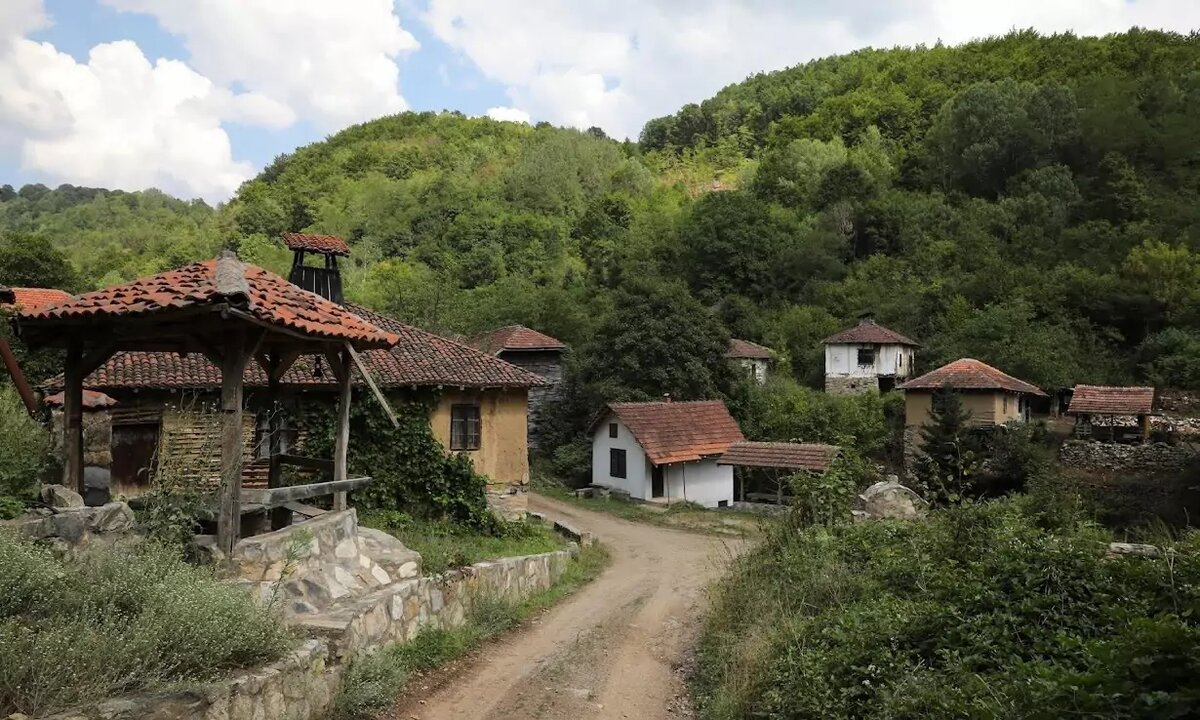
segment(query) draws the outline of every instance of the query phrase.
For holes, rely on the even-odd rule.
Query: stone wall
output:
[[[1093,442],[1071,439],[1063,444],[1059,452],[1060,464],[1076,469],[1155,474],[1171,474],[1180,472],[1198,459],[1197,451],[1188,445],[1172,445],[1164,443],[1132,444]]]
[[[543,408],[548,404],[560,398],[562,393],[563,365],[562,353],[558,351],[545,352],[502,352],[500,358],[540,376],[546,381],[547,385],[530,389],[528,403],[528,448],[535,450],[539,448],[539,426],[541,422]]]
[[[868,377],[862,377],[827,375],[825,379],[825,390],[828,395],[849,395],[862,394],[879,389],[878,378],[874,376]]]

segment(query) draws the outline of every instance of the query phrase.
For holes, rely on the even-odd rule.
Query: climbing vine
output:
[[[432,433],[429,418],[440,397],[435,390],[414,390],[390,397],[400,427],[394,427],[373,397],[356,391],[351,406],[348,464],[351,474],[372,476],[375,480],[366,489],[355,493],[355,503],[364,508],[402,511],[415,517],[446,518],[490,532],[497,529],[498,523],[488,509],[486,498],[486,479],[476,473],[469,457],[460,453],[448,455]],[[304,439],[304,453],[313,457],[333,457],[336,422],[335,406],[325,403],[301,403],[299,408],[292,411],[292,424]]]

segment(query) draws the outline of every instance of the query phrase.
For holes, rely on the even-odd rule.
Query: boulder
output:
[[[923,518],[927,509],[927,503],[914,491],[901,484],[893,477],[885,481],[876,483],[865,490],[859,497],[860,508],[868,519],[900,519],[909,520]]]
[[[61,484],[49,484],[43,486],[41,490],[41,500],[52,508],[80,508],[85,506],[83,498],[80,494]]]
[[[90,529],[94,532],[103,534],[108,533],[127,532],[133,529],[135,522],[135,517],[131,508],[123,502],[110,502],[96,509],[90,521]]]
[[[390,578],[396,580],[419,575],[421,560],[420,554],[408,548],[398,539],[383,531],[359,526],[357,530],[362,553],[386,572]]]

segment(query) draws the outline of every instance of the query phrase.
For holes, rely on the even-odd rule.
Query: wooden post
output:
[[[347,468],[352,382],[352,372],[350,354],[344,350],[337,355],[339,366],[335,370],[339,384],[338,424],[334,457],[334,481],[340,481],[347,479]],[[332,511],[346,510],[348,505],[347,493],[339,492],[334,494]]]
[[[81,343],[73,340],[68,344],[64,372],[64,412],[63,417],[64,445],[64,467],[63,484],[69,488],[73,488],[81,495],[85,495],[83,435],[82,429],[83,373],[83,355]]]
[[[218,547],[229,558],[238,539],[241,519],[240,502],[243,462],[243,396],[244,374],[247,358],[244,330],[241,326],[228,330],[222,356],[222,379],[221,398],[222,420],[221,465],[222,469],[219,496],[218,535]]]
[[[282,451],[282,421],[279,403],[281,373],[279,372],[281,361],[277,353],[268,355],[266,371],[268,378],[267,400],[268,416],[268,488],[276,488],[281,486],[281,465],[279,457]],[[276,508],[271,511],[270,523],[272,530],[282,529],[290,524],[292,512],[284,508]]]

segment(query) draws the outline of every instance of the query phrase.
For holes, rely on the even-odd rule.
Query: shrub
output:
[[[0,386],[0,499],[9,498],[0,508],[0,518],[9,517],[20,512],[21,506],[35,496],[37,486],[51,465],[50,433],[28,415],[15,390],[11,385]]]
[[[206,681],[230,669],[257,665],[280,657],[293,642],[278,618],[257,606],[243,590],[218,582],[208,570],[185,565],[172,550],[152,544],[135,549],[92,549],[76,560],[58,560],[43,548],[7,534],[0,536],[0,667],[0,716],[19,711],[31,715],[49,713],[86,701],[171,683]]]
[[[738,560],[729,576],[716,589],[700,648],[694,684],[702,718],[1092,717],[1147,718],[1194,716],[1200,707],[1200,627],[1195,612],[1200,603],[1200,535],[1192,534],[1163,547],[1164,557],[1107,559],[1108,534],[1092,525],[1073,521],[1052,534],[1023,511],[1025,501],[1007,500],[967,504],[935,512],[925,523],[882,522],[798,531],[787,524],[776,525],[759,548]]]
[[[849,522],[858,488],[868,484],[871,472],[868,464],[850,448],[844,448],[824,473],[802,472],[792,476],[788,481],[795,499],[788,518],[799,526],[818,525],[833,526]]]

